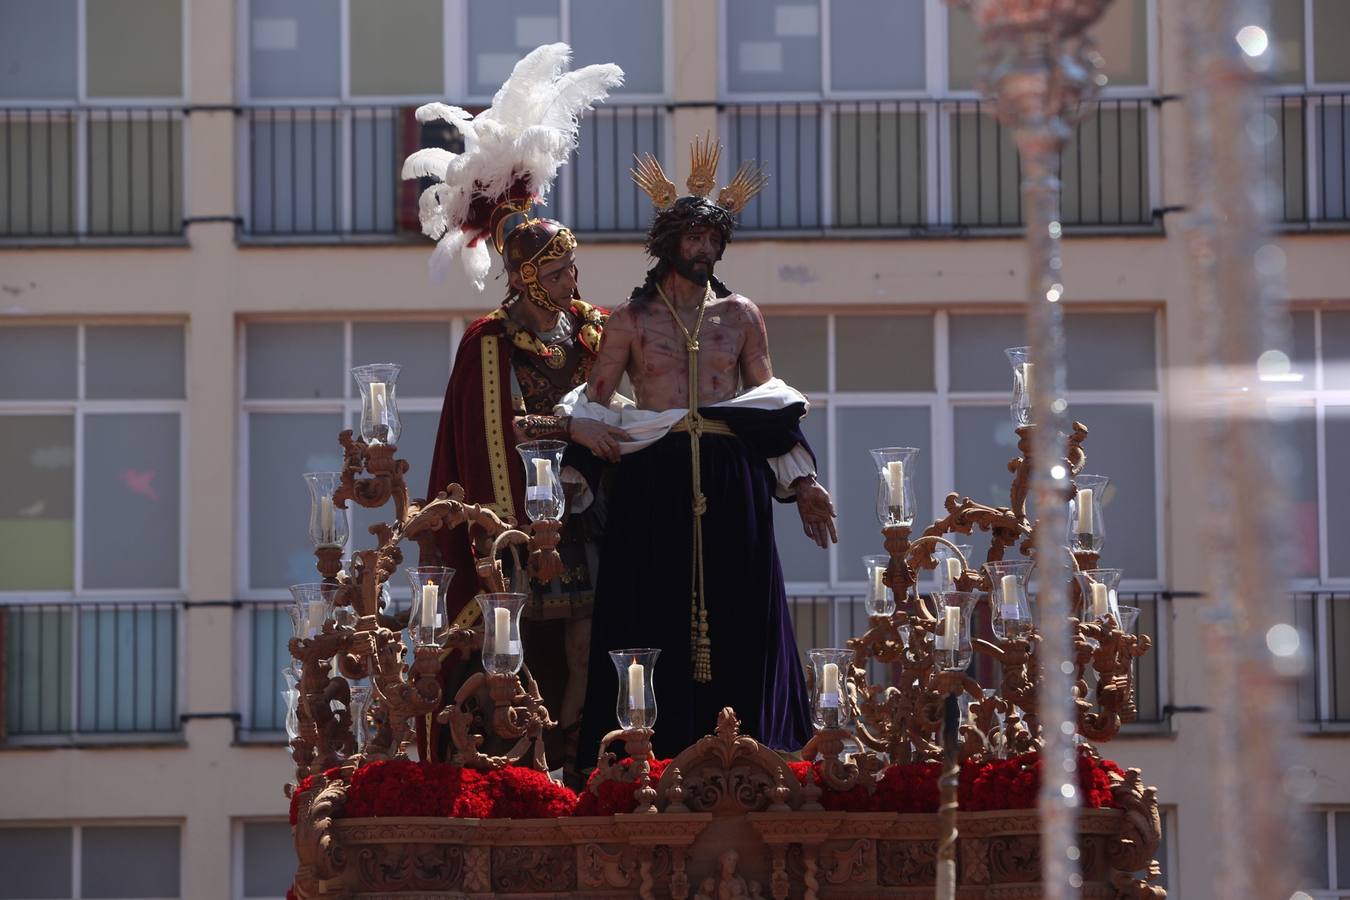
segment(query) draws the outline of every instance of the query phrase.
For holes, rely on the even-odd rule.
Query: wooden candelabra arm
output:
[[[492,674],[478,672],[465,681],[456,693],[452,703],[437,714],[438,721],[448,725],[453,746],[455,764],[478,769],[496,769],[518,762],[533,748],[527,765],[538,771],[549,771],[542,740],[543,731],[556,726],[543,702],[534,680],[525,669],[525,683],[515,674]],[[484,741],[483,736],[473,733],[474,713],[468,706],[469,701],[482,693],[484,686],[493,706],[491,721],[497,735],[508,740],[515,738],[515,744],[502,756],[488,756],[479,750]]]

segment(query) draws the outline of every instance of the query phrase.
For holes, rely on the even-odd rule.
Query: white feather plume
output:
[[[540,46],[516,63],[509,78],[496,93],[491,107],[474,117],[460,107],[432,102],[416,110],[418,122],[442,120],[452,124],[464,136],[465,148],[459,155],[435,147],[411,153],[403,165],[404,179],[430,177],[441,181],[423,192],[418,203],[423,232],[439,242],[430,262],[434,276],[443,277],[453,256],[460,255],[466,271],[479,290],[483,289],[491,261],[484,236],[463,231],[475,196],[501,197],[518,178],[527,177],[532,193],[544,200],[558,171],[576,147],[580,115],[622,83],[623,71],[614,64],[593,65],[566,72],[571,52],[564,42]]]
[[[423,177],[433,177],[443,181],[450,161],[457,154],[441,148],[432,147],[418,150],[407,157],[403,164],[401,176],[405,180]]]

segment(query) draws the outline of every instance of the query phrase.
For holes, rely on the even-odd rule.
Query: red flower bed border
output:
[[[355,771],[347,791],[344,817],[552,818],[630,813],[636,808],[634,783],[605,782],[579,796],[534,770],[512,767],[485,772],[446,764],[427,764],[398,760],[368,764]],[[889,766],[871,795],[861,785],[843,793],[825,787],[816,762],[816,782],[822,789],[820,802],[827,810],[935,813],[938,806],[940,764],[920,763]],[[962,765],[958,793],[960,809],[967,811],[1029,809],[1036,805],[1042,765],[1039,755],[1034,753],[1003,760]],[[1079,754],[1080,801],[1085,808],[1112,807],[1112,775],[1124,775],[1115,762]],[[313,775],[300,783],[291,800],[290,822],[296,824],[300,795],[313,786]],[[799,780],[803,780],[811,763],[795,762],[788,764]],[[652,762],[652,783],[657,782],[670,760]],[[334,777],[339,770],[333,769],[324,775]]]

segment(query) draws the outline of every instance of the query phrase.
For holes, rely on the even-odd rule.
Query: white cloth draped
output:
[[[687,409],[650,410],[638,408],[634,401],[616,392],[612,395],[608,404],[595,403],[586,396],[587,384],[583,384],[569,392],[555,407],[555,414],[597,420],[626,431],[635,440],[619,443],[620,454],[628,454],[646,448],[664,436],[689,413]],[[811,405],[804,395],[778,378],[773,378],[727,400],[712,404],[708,408],[777,410],[796,403],[802,403],[808,411]],[[800,443],[788,453],[768,460],[777,480],[776,494],[781,499],[790,499],[794,494],[789,485],[799,477],[816,474],[812,457]],[[591,498],[586,490],[586,502],[581,508],[588,506]],[[580,481],[579,473],[572,476]],[[569,480],[565,469],[564,480]],[[572,510],[577,511],[575,501]]]

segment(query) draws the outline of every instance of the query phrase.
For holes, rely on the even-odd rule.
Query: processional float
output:
[[[381,766],[420,766],[495,776],[548,771],[541,735],[553,724],[523,661],[519,622],[526,595],[509,588],[556,574],[558,525],[564,510],[558,444],[521,445],[532,521],[524,528],[464,499],[457,485],[429,500],[409,498],[406,461],[398,458],[397,365],[364,366],[353,371],[362,397],[361,433],[342,432],[343,471],[307,474],[312,489],[311,530],[321,581],[296,586],[287,692],[297,867],[296,897],[485,896],[514,893],[567,897],[932,896],[946,860],[962,896],[993,896],[1015,884],[1041,888],[1039,817],[1025,788],[1042,766],[1045,726],[1037,710],[1045,683],[1042,621],[1046,576],[1037,574],[1038,523],[1026,513],[1038,426],[1030,421],[1036,371],[1024,348],[1013,348],[1013,417],[1019,440],[1006,506],[949,493],[942,517],[915,534],[914,447],[873,450],[885,555],[869,558],[868,629],[845,646],[808,651],[814,734],[797,763],[741,734],[733,709],[724,710],[712,733],[670,760],[654,760],[650,742],[657,724],[655,651],[618,648],[617,728],[607,736],[592,781],[576,806],[553,804],[551,818],[400,815],[399,803],[369,796]],[[1069,476],[1057,502],[1069,516],[1059,540],[1076,572],[1062,588],[1072,604],[1071,688],[1077,761],[1102,777],[1094,808],[1081,810],[1075,840],[1084,888],[1102,896],[1155,897],[1160,822],[1153,790],[1099,758],[1096,748],[1135,717],[1133,663],[1151,644],[1132,629],[1138,612],[1118,602],[1119,570],[1100,569],[1105,479],[1084,474],[1086,427],[1075,422],[1055,455]],[[451,571],[435,564],[437,532],[462,527],[478,547],[481,625],[449,622],[444,598]],[[394,521],[370,526],[377,545],[341,560],[352,503],[371,509],[393,503]],[[416,724],[430,717],[449,727],[450,763],[412,763]],[[450,649],[482,660],[450,696],[443,693],[441,660]],[[978,530],[991,535],[986,561],[977,566],[959,539]],[[998,681],[986,688],[968,672],[976,655],[998,662]],[[999,777],[1022,782],[1022,808],[1001,808]],[[423,566],[406,567],[407,585],[392,585],[407,543],[417,544]],[[566,794],[541,774],[507,789]],[[958,810],[959,793],[979,798],[980,811]],[[470,790],[465,775],[436,790]],[[931,570],[937,589],[921,594],[920,579]],[[627,755],[604,752],[619,742]]]

